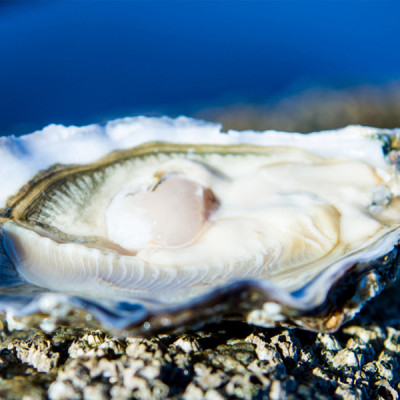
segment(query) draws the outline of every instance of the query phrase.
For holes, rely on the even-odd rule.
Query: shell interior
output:
[[[105,322],[122,329],[147,320],[152,316],[168,316],[168,326],[197,319],[194,311],[202,307],[212,313],[218,308],[229,314],[235,306],[253,322],[266,325],[284,321],[313,329],[330,330],[327,320],[340,311],[335,328],[353,313],[343,305],[326,312],[330,296],[348,276],[371,277],[384,263],[387,269],[393,268],[398,259],[393,253],[400,236],[400,210],[398,173],[395,165],[382,150],[384,144],[390,142],[394,132],[379,133],[366,128],[347,128],[347,132],[319,133],[308,136],[296,134],[285,135],[276,142],[276,134],[233,133],[215,136],[215,144],[197,143],[189,133],[186,144],[170,135],[161,142],[138,143],[132,148],[117,150],[92,163],[73,165],[55,165],[40,173],[8,199],[2,213],[1,228],[5,252],[0,260],[3,283],[0,289],[0,303],[12,309],[39,310],[39,300],[49,292],[60,293],[57,298],[86,309]],[[105,131],[109,136],[123,126],[133,131],[139,120],[124,121],[110,125],[114,130]],[[306,317],[322,307],[320,321],[307,324]],[[354,285],[355,292],[359,291],[362,279],[356,278]],[[393,255],[389,267],[383,262],[389,254]],[[335,152],[330,145],[335,138],[339,142]],[[374,293],[361,296],[358,306]],[[179,128],[183,121],[167,120]],[[154,327],[163,323],[153,319]],[[120,147],[129,147],[125,141]]]

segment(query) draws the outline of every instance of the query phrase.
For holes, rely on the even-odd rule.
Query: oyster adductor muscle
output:
[[[157,119],[131,118],[112,122],[93,133],[93,126],[79,129],[89,137],[80,144],[89,153],[71,163],[68,154],[59,156],[58,164],[40,172],[8,197],[2,212],[1,231],[5,253],[18,273],[19,282],[40,289],[24,301],[32,308],[47,292],[58,293],[68,299],[83,299],[88,310],[107,324],[107,314],[113,314],[123,329],[140,325],[157,329],[166,326],[188,326],[216,315],[238,314],[259,325],[290,324],[318,330],[332,330],[351,317],[358,308],[397,275],[397,245],[400,235],[400,210],[398,173],[395,164],[396,150],[388,147],[397,132],[358,127],[306,135],[269,132],[238,132],[220,133],[215,125],[187,119]],[[51,127],[54,132],[63,131],[62,137],[46,132],[49,144],[76,139],[76,128]],[[9,304],[18,304],[16,282],[1,289]],[[90,145],[93,140],[107,145],[91,154]],[[12,147],[5,142],[1,150],[12,160]],[[39,157],[42,150],[35,148],[30,159]],[[35,133],[25,139],[36,145]],[[19,145],[25,138],[16,138],[13,143]],[[3,270],[13,268],[4,261]],[[350,283],[354,290],[344,289]],[[126,307],[136,309],[130,314]]]

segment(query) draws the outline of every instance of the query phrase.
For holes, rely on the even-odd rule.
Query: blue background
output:
[[[344,87],[366,83],[381,84],[400,78],[400,2],[353,2],[296,2],[166,1],[101,1],[58,1],[54,2],[2,2],[0,8],[0,135],[27,133],[50,123],[83,124],[102,121],[119,116],[141,114],[190,114],[205,106],[235,103],[239,101],[254,103],[271,101],[307,87],[318,85]]]

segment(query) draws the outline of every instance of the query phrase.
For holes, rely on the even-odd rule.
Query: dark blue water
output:
[[[328,2],[293,2],[167,1],[155,2],[101,1],[0,3],[0,134],[26,133],[52,122],[68,124],[83,124],[131,114],[150,113],[189,114],[199,107],[241,101],[257,102],[266,101],[298,89],[314,85],[347,86],[369,83],[378,84],[400,78],[400,2]]]

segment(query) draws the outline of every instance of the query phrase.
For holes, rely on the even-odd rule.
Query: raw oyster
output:
[[[51,126],[33,134],[18,138],[0,138],[1,168],[1,228],[3,251],[0,260],[0,307],[9,315],[48,314],[55,322],[79,308],[116,329],[154,330],[190,326],[223,316],[235,316],[260,325],[284,324],[325,331],[335,330],[398,274],[398,243],[400,235],[400,208],[396,145],[398,132],[359,127],[305,135],[273,132],[220,132],[220,126],[181,117],[177,119],[140,117],[113,121],[104,126],[73,127]]]

